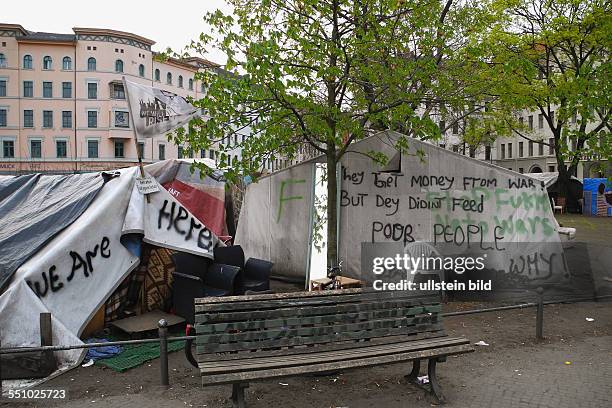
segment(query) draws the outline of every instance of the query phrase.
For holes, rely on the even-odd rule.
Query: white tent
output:
[[[65,188],[58,191],[47,186],[60,186],[63,177],[71,177],[74,182],[82,179],[91,180],[93,199],[86,203],[76,219],[50,238],[22,264],[10,276],[0,299],[0,322],[2,347],[39,346],[39,312],[52,313],[53,333],[53,344],[69,345],[80,344],[79,335],[95,313],[123,280],[139,264],[139,258],[123,245],[122,240],[128,234],[142,234],[144,242],[212,258],[213,247],[218,244],[218,238],[206,225],[204,220],[199,220],[159,183],[175,179],[183,164],[176,160],[156,163],[145,167],[146,175],[153,175],[158,191],[150,194],[150,202],[137,190],[135,180],[140,175],[137,167],[122,169],[107,177],[107,181],[102,183],[100,174],[35,177],[36,182],[45,186],[43,195],[41,188],[27,189],[22,185],[20,189],[8,191],[0,200],[2,205],[18,199],[24,211],[50,213],[55,209],[47,207],[49,202],[69,200]],[[60,367],[56,374],[77,365],[85,354],[84,349],[56,352]],[[20,229],[31,227],[44,220],[25,220],[18,214],[1,214],[0,223],[14,225],[20,222]],[[11,245],[20,245],[2,234],[3,254],[10,255]],[[23,381],[6,381],[5,386],[24,386]],[[75,211],[73,205],[62,212]],[[219,181],[221,189],[223,193],[223,182]]]
[[[558,225],[553,215],[543,183],[527,176],[452,152],[418,140],[408,139],[408,150],[400,154],[395,147],[401,135],[395,132],[383,132],[353,144],[337,169],[339,182],[338,203],[339,258],[343,261],[343,274],[358,278],[367,272],[367,265],[362,265],[362,243],[392,242],[402,247],[411,242],[445,243],[447,247],[465,248],[470,238],[473,251],[487,254],[487,268],[508,281],[520,281],[532,286],[567,280],[567,270],[557,231]],[[314,272],[321,276],[321,271],[313,271],[311,267],[317,251],[312,244],[315,234],[317,168],[326,161],[324,157],[319,157],[264,177],[247,188],[238,224],[236,242],[244,247],[247,256],[269,259],[275,263],[274,273],[305,281]],[[372,151],[385,153],[391,160],[386,167],[377,166],[367,154]],[[485,250],[496,243],[505,250]],[[423,160],[415,154],[420,150],[424,152]]]

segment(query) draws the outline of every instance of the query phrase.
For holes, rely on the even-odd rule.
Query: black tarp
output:
[[[0,178],[0,290],[9,281],[15,271],[28,259],[58,233],[75,221],[90,204],[107,179],[102,172],[70,175],[43,175],[39,174]]]

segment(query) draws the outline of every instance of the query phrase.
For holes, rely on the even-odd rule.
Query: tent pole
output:
[[[126,83],[125,76],[122,76],[122,79],[128,107],[129,115],[132,121],[132,127],[134,135],[134,143],[136,150],[140,173],[141,178],[145,177],[144,169],[140,152],[138,145],[137,135],[133,113],[131,107],[128,91],[128,88]],[[150,203],[150,198],[148,194],[145,194],[146,199],[147,203]]]

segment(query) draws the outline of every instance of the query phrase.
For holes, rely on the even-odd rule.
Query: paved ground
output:
[[[548,305],[545,310],[545,342],[535,343],[535,310],[529,309],[446,318],[446,326],[450,335],[465,335],[474,342],[482,340],[491,345],[477,348],[474,354],[455,357],[440,365],[439,377],[450,407],[569,407],[612,407],[612,302]],[[121,374],[98,367],[78,368],[49,382],[45,387],[69,389],[69,401],[22,404],[9,403],[5,406],[118,408],[123,407],[202,407],[227,408],[231,406],[228,398],[231,391],[229,386],[201,388],[197,372],[188,366],[181,352],[170,355],[171,379],[172,387],[168,390],[159,389],[159,368],[158,360]],[[406,383],[402,376],[410,370],[410,364],[351,370],[336,376],[320,377],[298,377],[254,383],[246,392],[250,408],[279,407],[303,408],[308,407],[395,408],[432,406],[435,402],[419,388]],[[475,308],[479,304],[450,304],[446,309]],[[593,322],[586,321],[586,317],[593,318]]]
[[[612,407],[612,302],[549,305],[545,309],[545,342],[534,342],[535,326],[535,309],[527,309],[446,318],[445,326],[450,335],[464,335],[474,342],[482,340],[491,345],[478,348],[473,354],[450,358],[446,363],[440,365],[439,377],[450,407],[541,407],[545,408]],[[201,388],[197,371],[187,364],[182,353],[172,353],[170,357],[171,389],[159,389],[159,362],[155,361],[124,373],[98,367],[78,368],[47,383],[42,388],[68,388],[69,401],[42,401],[30,403],[0,402],[1,406],[95,408],[149,407],[155,408],[198,407],[229,408],[229,398],[230,386]],[[247,400],[250,408],[279,407],[304,408],[308,407],[395,408],[432,406],[435,402],[418,387],[406,383],[402,376],[410,371],[409,363],[389,366],[348,371],[337,376],[317,377],[301,377],[266,381],[253,384],[247,391]],[[563,214],[558,220],[564,225],[578,227],[577,246],[573,251],[575,260],[573,268],[597,273],[595,285],[600,293],[612,293],[612,264],[612,219],[594,218]],[[452,303],[444,306],[445,311],[477,308],[484,305],[475,303]],[[596,319],[589,323],[586,317]]]

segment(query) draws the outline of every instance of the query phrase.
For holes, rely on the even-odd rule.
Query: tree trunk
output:
[[[335,146],[332,147],[328,146],[326,158],[327,158],[327,242],[327,262],[328,268],[332,266],[338,265],[337,242],[338,237],[337,226],[337,178],[336,167],[337,163]]]

